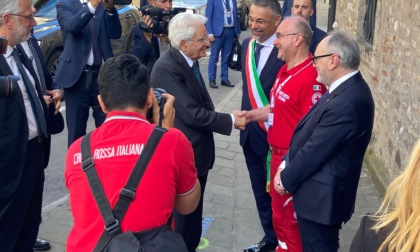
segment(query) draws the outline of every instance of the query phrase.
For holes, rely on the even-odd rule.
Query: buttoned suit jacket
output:
[[[95,15],[91,13],[87,5],[83,6],[79,0],[59,0],[56,6],[57,10],[57,18],[61,27],[63,42],[63,51],[59,58],[59,63],[57,69],[56,75],[54,80],[61,86],[65,88],[71,87],[79,80],[91,50],[91,45],[90,34],[88,26],[90,20],[95,16],[95,28],[101,53],[104,60],[113,57],[113,53],[110,41],[110,39],[118,39],[121,35],[121,24],[119,20],[118,12],[115,9],[111,14],[107,14],[104,6],[100,3],[95,11]]]
[[[212,34],[215,36],[219,36],[222,34],[224,27],[224,0],[207,0],[206,11],[205,15],[208,19],[206,23],[206,27],[208,34]],[[235,31],[235,37],[237,37],[241,32],[239,24],[237,17],[237,0],[232,0],[233,6],[231,6],[231,11],[232,19],[234,23]],[[228,1],[230,0],[225,0]]]
[[[314,222],[326,225],[336,225],[349,220],[354,210],[355,200],[364,154],[371,137],[374,118],[374,105],[371,91],[359,72],[339,85],[323,102],[315,105],[298,124],[293,134],[289,150],[289,163],[281,173],[281,180],[284,187],[287,191],[293,194],[294,207],[298,216]]]
[[[0,181],[0,199],[6,199],[15,192],[19,184],[25,164],[25,156],[27,151],[28,137],[29,131],[27,117],[23,99],[22,93],[18,85],[14,83],[10,98],[0,98],[0,154]],[[49,110],[43,98],[41,89],[37,78],[34,78],[39,100],[40,100],[47,123],[49,122]],[[5,60],[4,56],[0,54],[0,64],[7,66],[5,72],[0,68],[0,76],[13,75],[12,71]],[[43,167],[47,167],[49,155],[49,148],[44,148]],[[49,143],[49,138],[43,141],[44,146]],[[27,67],[31,74],[34,75],[33,68],[31,70]],[[26,66],[25,62],[21,62]]]
[[[268,152],[268,147],[267,136],[266,132],[262,130],[257,122],[251,122],[246,126],[245,130],[240,132],[240,143],[242,147],[247,140],[252,144],[250,145],[254,152],[265,156]],[[259,77],[264,92],[269,102],[270,98],[270,92],[276,78],[277,74],[284,62],[277,58],[278,49],[274,46],[268,58],[266,63],[263,68]],[[247,81],[245,68],[246,64],[245,62],[250,38],[243,40],[241,53],[242,69],[243,90],[242,95],[241,110],[252,110],[251,103],[249,97],[248,83]]]
[[[160,56],[152,70],[150,82],[153,87],[157,87],[165,89],[171,95],[175,96],[176,100],[174,106],[176,113],[174,123],[174,127],[179,129],[187,136],[193,147],[196,167],[198,176],[206,175],[213,165],[215,158],[215,146],[213,132],[225,135],[230,135],[233,127],[231,116],[225,113],[215,112],[213,103],[204,85],[204,91],[201,87],[191,68],[179,50],[171,47]],[[201,76],[202,84],[204,82]]]

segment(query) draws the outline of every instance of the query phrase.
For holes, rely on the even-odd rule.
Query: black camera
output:
[[[145,23],[141,22],[140,23],[140,28],[145,32],[147,32],[155,34],[168,34],[168,26],[170,19],[179,13],[187,11],[186,10],[186,8],[174,8],[173,10],[169,11],[165,11],[164,9],[147,5],[141,8],[142,15],[147,15],[151,17],[153,24],[153,28],[148,27]]]
[[[166,100],[164,96],[162,96],[163,93],[167,93],[166,90],[165,90],[161,88],[153,88],[153,93],[157,100],[158,105],[159,109],[159,122],[154,122],[153,119],[153,107],[148,110],[147,113],[146,117],[150,122],[158,124],[160,126],[161,126],[163,118],[164,118],[163,110]]]
[[[0,98],[8,98],[12,97],[18,93],[19,88],[17,82],[20,78],[21,77],[10,75],[8,76],[0,76]]]
[[[8,42],[6,38],[2,37],[0,37],[0,52],[1,54],[5,54],[7,50]]]

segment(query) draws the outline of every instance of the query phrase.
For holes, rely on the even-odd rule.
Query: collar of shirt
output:
[[[264,46],[263,50],[265,47],[272,48],[275,46],[273,44],[276,37],[274,33],[272,36],[263,42],[261,42],[261,43],[257,41],[256,43],[258,43],[262,45],[264,45]]]
[[[343,76],[336,80],[331,84],[329,89],[328,90],[329,93],[333,92],[334,88],[335,89],[342,83],[353,76],[359,72],[359,70],[355,70],[357,71],[354,71],[348,74]]]
[[[129,120],[139,120],[145,122],[149,124],[145,117],[140,114],[135,112],[128,111],[114,110],[116,111],[112,111],[107,114],[105,122],[106,122],[118,119]]]
[[[12,47],[8,45],[6,51],[6,53],[4,55],[5,58],[8,58],[10,55],[11,57],[11,55],[13,51],[13,47]]]
[[[179,51],[181,54],[185,59],[190,67],[192,67],[194,62],[193,60],[188,57],[180,50]]]
[[[286,70],[283,72],[288,74],[286,75],[290,75],[294,76],[304,69],[306,67],[312,67],[307,65],[310,64],[312,64],[312,55],[310,52],[309,55],[307,59],[306,59],[298,65],[288,70],[287,69],[287,64],[283,65],[282,69],[283,68]]]

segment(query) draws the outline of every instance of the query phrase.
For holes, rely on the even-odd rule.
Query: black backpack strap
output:
[[[112,210],[107,199],[101,183],[99,179],[93,159],[91,156],[90,140],[92,131],[82,138],[81,146],[82,158],[82,168],[86,176],[92,193],[94,197],[99,210],[105,224],[105,229],[112,231],[117,232],[117,234],[121,233],[121,232],[118,220],[115,218]]]
[[[155,126],[154,130],[150,136],[138,160],[135,165],[131,174],[125,186],[121,191],[113,212],[118,226],[114,227],[111,226],[105,229],[100,238],[96,246],[94,251],[101,251],[105,248],[112,238],[121,233],[119,221],[120,223],[124,217],[127,210],[131,202],[134,200],[136,191],[149,162],[155,150],[163,135],[167,130],[158,126]],[[117,229],[117,232],[116,232],[111,228]]]

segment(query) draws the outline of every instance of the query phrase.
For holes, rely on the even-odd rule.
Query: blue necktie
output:
[[[40,99],[40,95],[37,95],[36,91],[26,72],[24,68],[18,52],[16,48],[14,48],[12,54],[15,60],[20,74],[27,91],[28,95],[34,114],[37,125],[38,131],[38,135],[47,138],[47,126],[43,110]]]
[[[225,6],[229,16],[227,18],[227,22],[229,26],[232,22],[232,17],[231,19],[232,13],[230,6],[230,0],[224,0]]]
[[[200,87],[204,93],[204,88],[203,83],[200,72],[199,73],[199,69],[196,63],[197,62],[194,62],[192,67],[191,67],[196,78],[200,85]]]
[[[255,48],[254,57],[257,69],[258,67],[258,66],[261,50],[261,49],[265,46],[259,43],[255,43]]]

